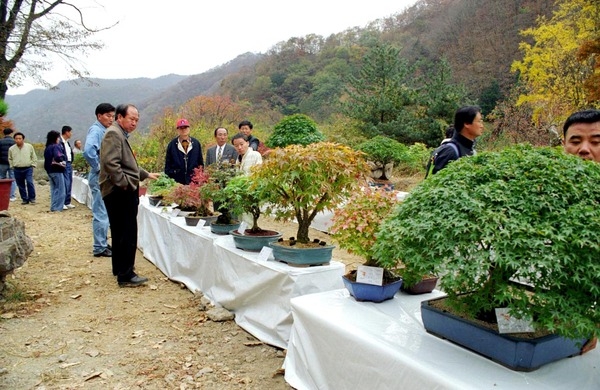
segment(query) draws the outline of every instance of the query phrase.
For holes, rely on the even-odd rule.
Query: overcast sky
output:
[[[117,78],[156,77],[172,73],[182,75],[198,74],[220,65],[245,52],[264,53],[277,43],[288,39],[314,33],[325,37],[355,26],[364,27],[371,21],[399,13],[417,0],[372,0],[368,1],[346,0],[305,0],[301,1],[247,0],[176,0],[162,1],[132,0],[97,0],[88,2],[84,14],[91,25],[97,27],[110,25],[117,21],[118,25],[109,30],[97,33],[95,38],[105,43],[105,48],[83,59],[91,77],[113,79]],[[62,64],[57,62],[53,70],[45,76],[52,85],[69,78]],[[8,94],[20,94],[37,87],[29,83],[23,87],[9,90]]]

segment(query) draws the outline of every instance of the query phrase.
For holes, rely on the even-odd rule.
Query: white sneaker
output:
[[[68,210],[68,208],[65,204],[63,207],[63,210]]]
[[[70,209],[76,208],[75,207],[73,204],[69,204],[64,206]]]
[[[10,201],[16,201],[16,197],[12,197],[11,196]]]

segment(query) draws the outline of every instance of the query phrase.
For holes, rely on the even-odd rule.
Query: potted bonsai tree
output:
[[[286,221],[295,219],[298,224],[296,239],[269,244],[273,249],[275,259],[289,263],[314,265],[328,263],[331,259],[332,251],[334,247],[323,242],[311,242],[309,236],[309,226],[319,212],[337,207],[364,183],[364,176],[368,169],[361,153],[341,144],[323,142],[310,144],[306,146],[294,145],[274,150],[269,158],[252,173],[253,178],[262,183],[264,189],[261,193],[267,206],[267,212],[273,214],[276,220]]]
[[[151,205],[156,206],[162,202],[164,195],[168,194],[171,190],[171,189],[177,185],[177,182],[163,173],[161,174],[157,180],[151,181],[146,190],[149,192],[149,201]]]
[[[579,353],[586,341],[599,334],[600,314],[596,307],[600,301],[600,248],[596,239],[600,226],[600,165],[564,153],[557,149],[516,146],[497,153],[484,153],[456,161],[415,189],[383,223],[377,235],[374,254],[381,264],[391,266],[402,258],[405,282],[412,283],[431,270],[441,276],[440,286],[448,297],[422,303],[422,318],[427,331],[466,346],[511,368],[519,370],[532,370],[548,362]],[[504,326],[504,320],[514,324],[522,321],[533,326],[535,333],[517,333],[501,339],[502,348],[487,340],[500,336],[498,331],[520,331],[519,326]],[[535,352],[538,347],[551,352],[545,356]],[[484,326],[471,323],[474,318]],[[510,357],[499,353],[508,350]]]
[[[218,217],[211,225],[211,232],[218,234],[228,234],[229,231],[237,229],[241,223],[239,221],[230,210],[235,206],[232,202],[237,201],[237,199],[232,198],[230,193],[224,191],[229,181],[240,174],[239,169],[233,164],[229,162],[218,162],[207,167],[207,171],[209,178],[206,184],[201,187],[201,192],[204,197],[212,200],[214,210],[220,213]]]
[[[340,247],[365,259],[364,266],[380,267],[373,254],[373,246],[375,242],[375,234],[380,224],[398,203],[395,192],[379,189],[373,189],[366,187],[362,190],[356,191],[343,206],[335,210],[330,231],[333,239],[339,243]],[[365,301],[380,302],[392,298],[402,285],[402,279],[389,268],[384,268],[382,281],[381,285],[356,282],[357,270],[353,270],[343,276],[344,284],[352,296],[358,301]]]
[[[282,234],[280,232],[263,229],[258,225],[258,221],[261,214],[261,207],[264,196],[261,194],[265,187],[252,176],[237,176],[231,179],[222,190],[220,200],[227,204],[231,213],[241,217],[246,216],[251,225],[250,229],[246,229],[242,232],[235,228],[229,232],[233,237],[236,248],[251,251],[259,251],[269,243],[275,241],[280,238]]]
[[[188,185],[177,184],[171,188],[169,192],[164,195],[164,200],[169,203],[173,203],[178,205],[179,209],[183,212],[186,219],[186,224],[192,226],[196,226],[201,218],[208,224],[217,219],[218,214],[213,212],[210,207],[210,199],[206,198],[202,196],[201,188],[208,182],[209,177],[204,171],[202,167],[194,169],[191,183]]]
[[[358,145],[357,149],[365,153],[371,168],[371,176],[374,180],[375,185],[393,187],[388,176],[391,174],[394,164],[404,160],[406,146],[393,139],[383,136],[377,136]]]

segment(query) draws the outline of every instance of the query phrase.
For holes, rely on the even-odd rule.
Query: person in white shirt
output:
[[[262,157],[260,153],[249,148],[249,144],[248,137],[241,133],[239,133],[232,137],[232,143],[236,150],[238,154],[238,158],[236,164],[241,171],[247,175],[251,172],[250,171],[253,166],[262,164]]]

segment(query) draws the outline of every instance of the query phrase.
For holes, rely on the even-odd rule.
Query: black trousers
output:
[[[125,282],[136,276],[134,269],[137,246],[137,217],[139,201],[139,196],[138,191],[128,191],[116,188],[114,191],[103,198],[106,208],[109,220],[112,239],[112,267],[113,275],[117,275],[117,282]]]

